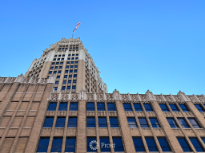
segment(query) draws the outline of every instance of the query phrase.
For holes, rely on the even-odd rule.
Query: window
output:
[[[58,73],[61,73],[61,71],[58,71]]]
[[[163,112],[168,112],[169,111],[167,106],[165,105],[167,104],[159,104]]]
[[[194,118],[188,118],[188,119],[192,125],[194,129],[195,128],[201,128],[197,122]]]
[[[56,81],[55,84],[59,84],[59,81]]]
[[[54,58],[53,61],[56,61],[56,58]]]
[[[98,118],[99,126],[100,127],[107,127],[107,122],[106,117],[100,117]]]
[[[201,145],[198,141],[197,138],[189,138],[195,148],[197,152],[204,152],[204,150]]]
[[[174,104],[169,104],[173,112],[178,112],[179,111],[176,105]]]
[[[121,138],[117,138],[113,137],[113,144],[115,144],[115,146],[114,151],[117,152],[124,152],[124,150]]]
[[[61,78],[59,77],[61,76],[57,76],[57,79]]]
[[[66,60],[70,60],[70,58],[69,58]]]
[[[49,69],[53,69],[53,67],[52,67]]]
[[[157,147],[153,138],[145,138],[148,148],[150,152],[154,152],[158,151]]]
[[[128,103],[123,103],[123,104],[125,111],[132,111],[131,105]]]
[[[69,78],[72,78],[72,75],[69,75]]]
[[[56,109],[57,103],[55,102],[50,102],[49,104],[48,111],[55,111]]]
[[[87,111],[94,111],[95,110],[94,103],[95,102],[88,102],[87,105]]]
[[[74,58],[71,59],[74,60]]]
[[[57,91],[57,87],[54,87],[54,91]]]
[[[113,103],[107,103],[108,111],[116,111],[115,106],[115,104]]]
[[[67,64],[70,64],[70,62],[67,62]]]
[[[55,66],[55,69],[58,69],[58,66]]]
[[[76,80],[73,80],[73,83],[76,83]]]
[[[61,57],[61,55],[58,55],[58,57]]]
[[[95,117],[87,117],[87,127],[95,127]]]
[[[75,68],[79,67],[77,66],[79,65],[75,65]]]
[[[184,152],[191,152],[192,151],[184,138],[178,138],[179,143],[181,146]]]
[[[129,117],[128,119],[127,117],[128,124],[130,128],[137,128],[137,125],[134,117]]]
[[[65,152],[75,152],[75,148],[76,138],[68,138],[67,137],[66,142]]]
[[[70,86],[67,86],[67,90],[70,90]]]
[[[61,66],[63,63],[64,62],[60,62]]]
[[[70,68],[73,68],[73,65],[71,65]]]
[[[62,55],[62,57],[65,57],[65,55]]]
[[[55,62],[53,62],[52,65],[55,65]]]
[[[142,128],[148,128],[149,127],[147,122],[146,118],[139,118],[139,122]]]
[[[62,90],[65,90],[65,86],[64,87],[63,85]]]
[[[145,152],[145,149],[141,138],[133,138],[133,142],[135,147],[136,152]]]
[[[118,121],[117,117],[111,117],[109,118],[110,120],[110,127],[114,128],[119,127]]]
[[[75,54],[72,54],[72,56],[75,56]]]
[[[148,112],[153,111],[151,105],[149,104],[144,104],[145,110]]]
[[[75,55],[78,56],[78,54]],[[77,50],[77,47],[76,48]]]
[[[72,86],[72,89],[76,89],[76,86]]]
[[[79,57],[74,58],[77,60],[78,58]]]
[[[132,104],[134,105],[135,111],[142,111],[142,108],[140,103],[134,103],[136,104]]]
[[[97,110],[100,111],[105,111],[105,104],[103,103],[97,103]]]
[[[74,74],[74,78],[77,77],[77,74]]]
[[[65,58],[60,59],[63,61],[64,59]]]
[[[59,65],[59,62],[56,62],[56,65]]]
[[[64,78],[67,78],[67,75],[64,75]]]
[[[195,106],[199,111],[200,112],[204,112],[204,110],[201,106],[200,104],[195,104]]]
[[[174,118],[167,118],[168,123],[169,123],[171,128],[178,128],[178,126],[175,121]]]
[[[166,138],[158,137],[158,140],[160,145],[163,152],[171,152],[171,150],[167,142]]]
[[[71,80],[68,80],[68,84],[72,83],[71,82]]]
[[[158,122],[157,118],[150,118],[150,122],[151,122],[153,128],[160,128],[160,126]]]
[[[96,143],[91,143],[91,141],[96,141],[96,138],[94,137],[88,137],[87,140],[87,152],[97,152],[97,148],[96,150],[92,150],[90,146],[90,142],[92,145],[92,147],[96,147]]]
[[[68,73],[68,70],[65,70],[65,73]]]
[[[65,117],[57,117],[56,127],[64,127],[65,125]]]
[[[52,152],[61,152],[62,144],[62,140],[64,139],[60,138],[56,138],[54,137],[52,146],[51,151]]]
[[[60,66],[59,69],[62,69],[62,66]]]
[[[77,127],[77,117],[69,117],[68,123],[68,127],[73,127],[71,128],[76,127]]]
[[[71,61],[71,64],[74,64],[74,61]]]
[[[71,102],[70,105],[70,111],[77,111],[78,109],[78,103]]]
[[[46,117],[44,123],[43,127],[52,127],[53,123],[54,117]]]
[[[67,56],[71,56],[71,54],[70,54]]]
[[[70,70],[70,73],[73,73],[73,70]]]
[[[63,80],[63,84],[66,84],[67,81],[65,80]]]
[[[54,71],[54,74],[58,73],[56,72],[58,71]]]
[[[59,111],[66,111],[67,109],[67,102],[61,102],[59,107]]]
[[[179,105],[183,112],[188,112],[189,111],[186,105],[184,104],[179,104]]]
[[[60,61],[60,58],[56,59],[59,61]]]
[[[49,71],[49,74],[52,74],[52,71]]]
[[[108,145],[110,144],[109,139],[109,137],[100,137],[100,141],[101,147],[100,145],[101,152],[110,152],[110,147]]]
[[[78,61],[75,61],[75,63],[78,63]]]
[[[74,70],[74,73],[77,73],[77,70]]]
[[[69,66],[66,66],[66,68],[69,68]]]
[[[39,143],[38,147],[37,152],[47,152],[47,150],[49,143],[49,138],[45,137],[41,137]]]
[[[184,118],[178,118],[179,123],[181,124],[182,128],[189,128],[188,124],[187,123]]]

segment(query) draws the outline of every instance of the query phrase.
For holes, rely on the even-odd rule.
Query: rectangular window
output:
[[[133,117],[129,117],[128,119],[127,117],[128,124],[130,128],[137,128],[137,124],[135,118]]]
[[[58,73],[61,73],[61,71],[58,71]]]
[[[69,75],[69,78],[72,78],[72,75]]]
[[[78,61],[75,61],[75,63],[78,63]]]
[[[111,117],[109,118],[110,120],[110,127],[115,128],[119,127],[118,121],[117,117]]]
[[[49,138],[45,137],[41,137],[39,143],[38,147],[37,152],[47,152],[47,150],[49,143]]]
[[[185,139],[183,138],[178,138],[179,143],[181,146],[184,152],[191,152],[192,151],[189,146]]]
[[[72,102],[70,104],[70,111],[77,111],[78,109],[78,103]]]
[[[64,62],[59,63],[62,65],[63,63]]]
[[[57,103],[55,102],[51,102],[50,101],[49,106],[47,111],[55,111],[56,109]]]
[[[101,152],[110,152],[110,147],[109,146],[110,142],[109,141],[109,137],[100,137],[100,143],[101,145],[100,146]]]
[[[54,91],[57,91],[57,87],[54,87]]]
[[[75,68],[79,67],[77,66],[79,65],[75,65]]]
[[[147,112],[149,112],[153,111],[153,110],[150,104],[144,104],[144,107]]]
[[[87,102],[87,111],[95,111],[94,102]]]
[[[64,59],[65,58],[60,59],[63,61]]]
[[[181,124],[182,128],[190,128],[188,124],[187,123],[184,118],[178,118],[179,123]]]
[[[76,80],[73,80],[73,83],[76,83]]]
[[[194,129],[195,128],[201,128],[197,122],[194,118],[188,118],[188,119],[192,125]]]
[[[59,77],[61,76],[57,76],[57,79],[61,78]]]
[[[67,90],[70,90],[70,86],[67,86]]]
[[[71,61],[71,64],[74,64],[74,61]]]
[[[55,65],[55,62],[53,62],[52,65]]]
[[[142,128],[149,128],[146,118],[139,118],[139,122]]]
[[[75,148],[76,138],[67,138],[66,141],[65,152],[75,152]]]
[[[70,60],[70,58],[69,58],[66,60]]]
[[[133,142],[135,147],[136,152],[145,152],[145,149],[141,138],[133,138]]]
[[[149,118],[153,128],[160,128],[160,126],[158,122],[157,118]]]
[[[55,84],[59,84],[59,81],[56,81]]]
[[[160,145],[163,152],[171,152],[171,150],[166,139],[167,138],[159,137],[158,136],[158,140]]]
[[[189,138],[195,148],[196,151],[199,152],[204,152],[204,150],[201,145],[198,141],[197,138]]]
[[[56,59],[59,61],[60,61],[60,58]]]
[[[65,73],[68,73],[68,70],[65,70]]]
[[[204,112],[204,110],[200,104],[195,104],[195,106],[199,111],[200,112]]]
[[[69,66],[66,66],[66,68],[69,68]]]
[[[71,82],[71,80],[68,80],[68,84],[72,83]]]
[[[55,69],[58,69],[58,66],[56,66]]]
[[[174,104],[169,104],[173,112],[178,112],[179,111],[176,105]]]
[[[87,117],[87,127],[95,127],[95,117]]]
[[[130,103],[123,103],[124,109],[126,111],[132,111],[132,109]]]
[[[65,117],[57,117],[56,127],[61,128],[65,127]]]
[[[71,69],[69,73],[73,73],[73,69],[72,71]]]
[[[63,80],[63,84],[66,84],[67,81],[65,80]]]
[[[58,71],[54,71],[54,74],[58,73],[56,72]]]
[[[72,89],[76,89],[76,86],[72,86]]]
[[[174,118],[167,118],[168,123],[169,123],[171,128],[178,128],[178,126],[175,121]]]
[[[115,107],[115,103],[107,103],[108,111],[116,111]]]
[[[64,86],[63,85],[62,90],[65,90],[66,87]]]
[[[62,66],[60,66],[59,69],[62,69]]]
[[[107,122],[106,117],[100,117],[98,118],[99,126],[100,127],[107,127]]]
[[[158,150],[155,142],[154,139],[149,137],[150,138],[145,138],[148,148],[150,152],[157,152]]]
[[[92,142],[96,142],[96,137],[87,137],[87,152],[97,152],[97,148],[96,150],[91,149],[93,147],[94,148],[98,147],[96,145],[96,143],[92,143]],[[92,144],[92,147],[91,146],[90,148],[90,144]]]
[[[119,138],[115,137],[117,138],[113,137],[113,144],[115,144],[115,146],[114,151],[117,152],[124,152],[123,143],[122,145],[122,140],[123,139]]]
[[[64,75],[64,78],[67,78],[67,75]]]
[[[59,111],[67,111],[67,102],[61,102],[59,107]]]
[[[168,112],[169,111],[167,106],[165,105],[167,104],[159,104],[163,112]]]
[[[74,73],[77,73],[77,70],[74,70]]]
[[[179,105],[183,112],[188,112],[189,111],[186,105],[184,104],[179,104]]]
[[[97,105],[97,110],[100,111],[105,111],[105,104],[100,102],[98,102]]]
[[[52,145],[51,152],[61,152],[62,144],[62,140],[64,139],[60,138],[54,138],[53,141]]]
[[[73,65],[71,65],[70,68],[73,68]]]
[[[52,67],[49,69],[53,69],[53,67]]]
[[[56,62],[56,65],[59,65],[59,62]]]
[[[77,77],[77,74],[74,74],[74,78]]]
[[[54,117],[46,117],[44,123],[43,127],[52,127],[53,125],[53,123]]]
[[[72,128],[77,127],[77,117],[69,117],[68,123],[68,127]]]
[[[135,111],[142,111],[142,108],[140,103],[134,103],[133,106],[134,104]]]

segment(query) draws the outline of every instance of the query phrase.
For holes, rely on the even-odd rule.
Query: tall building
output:
[[[123,153],[147,153],[156,152],[160,153],[167,152],[179,153],[188,152],[205,152],[205,95],[187,95],[179,90],[178,95],[155,95],[149,91],[144,94],[123,94],[116,90],[111,93],[107,93],[107,86],[103,82],[99,75],[99,71],[91,57],[83,46],[82,42],[78,39],[64,39],[50,46],[50,48],[45,50],[40,58],[33,61],[29,69],[24,76],[20,75],[16,77],[0,77],[0,153],[36,153],[40,152],[49,153],[85,153],[90,152]]]

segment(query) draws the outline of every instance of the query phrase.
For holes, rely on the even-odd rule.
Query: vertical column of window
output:
[[[104,128],[107,127],[107,122],[106,117],[100,117],[98,118],[99,126],[100,127]]]
[[[57,103],[55,102],[50,102],[48,108],[47,112],[48,111],[56,111],[56,109]]]
[[[70,111],[78,111],[78,103],[76,102],[71,102],[70,105]]]
[[[146,118],[139,118],[138,117],[141,128],[149,128],[149,126],[147,122]]]
[[[169,110],[167,106],[165,105],[167,104],[159,104],[159,105],[163,112],[169,112]]]
[[[150,104],[143,104],[146,111],[149,112],[153,111],[153,110]]]
[[[184,152],[192,152],[191,148],[190,147],[185,139],[186,138],[177,138],[179,142],[179,143],[181,146]]]
[[[69,128],[73,128],[77,127],[77,117],[69,117],[68,124],[68,125]]]
[[[63,141],[62,137],[54,137],[52,145],[51,152],[61,152],[62,146],[62,139]]]
[[[65,126],[65,117],[57,117],[56,126],[56,128],[64,128]]]
[[[146,137],[148,138],[145,138],[148,148],[150,152],[154,152],[158,151],[156,144],[154,140],[154,138]]]
[[[140,103],[134,103],[133,106],[134,104],[135,111],[143,111]]]
[[[47,137],[41,137],[38,145],[37,152],[47,152],[48,147],[49,143],[49,138]]]
[[[124,150],[123,146],[122,139],[118,137],[114,138],[116,137],[113,137],[113,144],[115,144],[114,151],[117,152],[123,152]]]
[[[149,118],[153,128],[160,128],[160,124],[158,122],[157,118]]]
[[[133,138],[133,142],[135,147],[136,152],[145,152],[145,149],[141,138]]]
[[[46,117],[44,123],[43,127],[46,128],[44,127],[49,128],[53,126],[53,123],[54,117]]]
[[[96,150],[92,148],[97,148],[96,144],[97,145],[96,141],[96,137],[88,137],[87,140],[87,152],[97,152],[97,149]]]
[[[169,104],[173,112],[178,112],[179,110],[175,104]]]
[[[184,118],[177,118],[183,129],[184,128],[190,128],[188,124],[187,123]]]
[[[189,110],[185,104],[179,104],[179,105],[183,112],[188,112]]]
[[[95,121],[95,117],[87,117],[87,127],[92,127],[90,128],[96,127]]]
[[[109,143],[110,145],[109,138],[110,137],[100,137],[100,147],[99,145],[101,152],[110,152],[111,150],[110,151],[110,147]]]
[[[94,102],[87,102],[86,107],[87,107],[87,111],[95,111],[95,109]]]
[[[59,111],[67,111],[67,102],[61,102],[59,107]]]
[[[116,111],[115,104],[116,103],[107,103],[108,112],[109,111]]]
[[[170,146],[169,145],[166,139],[167,138],[159,137],[158,136],[158,140],[160,145],[163,152],[171,152]]]
[[[167,118],[167,120],[171,128],[178,128],[178,126],[174,119],[175,118]]]
[[[205,151],[201,144],[198,142],[197,138],[189,138],[195,148],[196,151],[199,152],[204,152]]]
[[[75,150],[76,138],[67,138],[66,141],[65,152],[75,152]]]
[[[105,103],[98,102],[97,105],[97,110],[100,111],[105,111]]]
[[[123,103],[124,109],[126,111],[132,111],[132,109],[130,103]]]
[[[195,106],[198,110],[200,112],[204,112],[204,110],[200,104],[195,104]]]
[[[119,126],[117,117],[111,117],[109,118],[110,120],[110,127],[113,128],[118,128]]]
[[[137,128],[137,124],[135,118],[133,117],[128,117],[127,119],[129,127],[132,128]]]
[[[201,127],[194,118],[188,118],[188,119],[193,127],[194,128],[201,128]]]

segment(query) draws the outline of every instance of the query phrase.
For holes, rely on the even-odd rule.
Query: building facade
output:
[[[53,152],[58,153],[80,153],[95,152],[99,153],[103,152],[110,153],[147,153],[156,152],[160,153],[167,152],[172,153],[194,152],[192,153],[205,152],[205,95],[187,95],[179,90],[178,95],[155,95],[149,91],[144,94],[123,94],[116,90],[111,93],[107,93],[107,87],[100,77],[98,68],[95,65],[91,57],[83,46],[82,42],[78,39],[63,39],[44,51],[42,57],[34,60],[29,69],[24,76],[20,74],[17,78],[9,77],[0,77],[0,153],[49,153]]]

